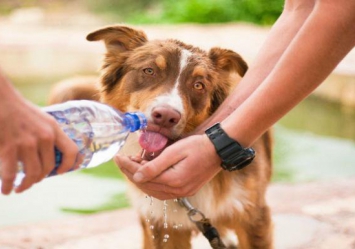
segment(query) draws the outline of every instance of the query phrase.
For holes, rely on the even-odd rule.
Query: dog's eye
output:
[[[143,72],[146,74],[150,75],[154,75],[154,70],[151,68],[147,68],[143,69]]]
[[[204,84],[200,82],[196,82],[195,84],[194,82],[194,87],[193,85],[194,89],[199,90],[203,90],[204,88]]]

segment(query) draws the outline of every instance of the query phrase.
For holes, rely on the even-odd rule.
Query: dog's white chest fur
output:
[[[138,211],[142,217],[148,220],[166,222],[168,226],[189,228],[191,229],[195,229],[195,225],[189,220],[186,209],[179,204],[176,200],[161,201],[150,197],[133,187],[134,188],[129,188],[129,193],[131,197],[132,204]],[[225,199],[216,201],[214,193],[211,184],[206,184],[195,196],[187,198],[191,204],[213,222],[213,220],[216,220],[220,217],[227,217],[231,214],[230,210],[232,206],[241,213],[244,211],[244,206],[249,204],[247,194],[237,182],[233,182],[234,186],[228,189],[234,190],[227,194]]]

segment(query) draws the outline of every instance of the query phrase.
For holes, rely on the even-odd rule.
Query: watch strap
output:
[[[244,148],[236,141],[228,136],[225,132],[221,127],[219,123],[215,124],[205,131],[205,132],[213,144],[218,154],[222,160],[221,167],[226,170],[232,171],[241,169],[248,165],[254,159],[255,155],[255,151],[251,148]]]

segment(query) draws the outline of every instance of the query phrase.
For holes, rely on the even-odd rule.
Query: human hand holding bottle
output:
[[[18,193],[22,192],[41,180],[51,172],[55,166],[54,147],[61,151],[63,155],[62,163],[56,172],[63,173],[74,167],[78,167],[80,162],[76,161],[78,150],[76,145],[60,128],[55,120],[49,115],[45,113],[39,108],[26,100],[12,87],[10,81],[0,72],[0,151],[0,159],[1,163],[0,172],[2,182],[1,191],[4,194],[9,194],[13,188],[13,183],[17,172],[18,162],[22,162],[26,175],[23,181],[15,190]]]

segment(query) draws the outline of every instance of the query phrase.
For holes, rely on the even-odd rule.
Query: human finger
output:
[[[135,173],[134,178],[133,176],[134,181],[139,183],[149,181],[158,176],[163,172],[181,160],[185,159],[182,155],[172,148],[176,145],[172,145],[166,149],[156,158],[146,163]]]
[[[16,193],[20,193],[31,187],[33,184],[39,181],[43,170],[38,153],[37,142],[33,139],[28,138],[28,139],[21,144],[19,152],[19,158],[23,165],[25,176],[19,186],[16,187],[15,190]]]
[[[13,188],[13,186],[17,171],[17,158],[16,153],[14,150],[10,150],[9,153],[6,153],[6,156],[2,158],[0,162],[1,188],[1,192],[5,195],[6,195],[10,194]]]
[[[136,187],[146,194],[152,197],[154,197],[160,200],[165,200],[177,198],[176,196],[170,193],[167,189],[167,187],[162,184],[152,183],[153,182],[149,182],[140,184],[138,183],[134,183]],[[133,176],[130,172],[126,171],[123,167],[122,171],[127,177],[131,182],[134,182],[132,178]]]
[[[79,169],[85,158],[85,155],[81,153],[78,153],[76,159],[75,163],[71,170],[75,170]]]
[[[158,183],[154,182],[153,181],[140,184],[141,183],[134,183],[133,178],[134,172],[140,167],[139,163],[138,166],[135,162],[131,161],[131,158],[129,157],[124,156],[116,155],[114,159],[115,163],[120,167],[122,173],[132,182],[143,192],[150,196],[163,200],[168,198],[170,199],[175,197],[171,194],[172,190],[171,188],[163,184]],[[121,165],[125,165],[125,166],[129,165],[132,167],[124,167]]]
[[[54,169],[55,165],[55,161],[54,140],[54,133],[50,131],[44,132],[46,131],[42,131],[40,143],[39,148],[39,155],[42,167],[42,172],[40,177],[41,179],[45,177]]]
[[[135,160],[135,157],[127,156],[123,156],[118,154],[114,157],[114,161],[118,166],[123,173],[134,183],[133,176],[137,170],[141,167],[142,167],[142,163],[145,163],[145,161],[143,161],[139,163]],[[151,181],[154,182],[154,181],[155,180]]]
[[[57,132],[56,130],[57,138],[55,144],[56,148],[62,153],[62,160],[57,170],[56,170],[58,174],[61,174],[67,172],[77,165],[78,151],[79,153],[78,148],[76,144],[58,127]]]
[[[114,158],[115,163],[119,166],[120,169],[125,171],[128,172],[133,175],[141,166],[142,165],[134,160],[133,161],[130,157],[119,155],[117,154]]]

